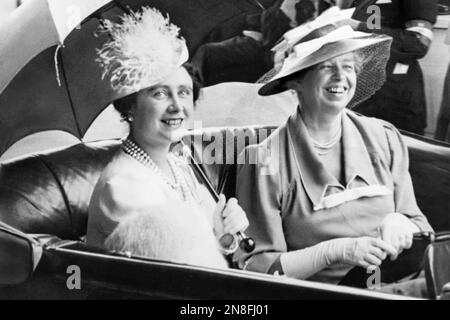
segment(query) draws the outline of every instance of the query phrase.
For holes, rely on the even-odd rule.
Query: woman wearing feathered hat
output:
[[[349,109],[373,94],[383,84],[385,65],[389,57],[390,37],[353,31],[349,26],[338,27],[331,25],[317,27],[314,22],[291,31],[277,47],[285,58],[273,77],[259,91],[259,95],[269,95],[292,89],[298,97],[298,110],[273,134],[258,146],[249,146],[244,153],[246,163],[238,168],[237,196],[250,221],[249,233],[258,244],[251,254],[239,253],[236,258],[242,268],[266,273],[279,273],[295,278],[338,283],[353,266],[375,267],[388,257],[394,260],[401,251],[411,246],[413,233],[432,230],[416,203],[408,167],[408,154],[400,134],[391,124],[377,119],[360,116]],[[257,159],[257,165],[249,164],[250,159]]]
[[[179,29],[158,11],[148,7],[139,12],[123,16],[120,23],[104,22],[103,30],[109,38],[98,52],[98,60],[104,71],[103,76],[108,76],[115,94],[114,106],[130,126],[130,133],[121,148],[104,170],[94,190],[89,208],[87,243],[91,245],[171,261],[215,267],[226,267],[226,262],[219,249],[216,237],[226,233],[234,234],[247,228],[248,220],[235,199],[229,199],[227,203],[222,195],[217,205],[204,186],[198,183],[189,165],[170,151],[171,144],[181,138],[184,124],[194,110],[194,102],[199,96],[199,87],[186,64],[188,53],[185,41],[178,36]]]

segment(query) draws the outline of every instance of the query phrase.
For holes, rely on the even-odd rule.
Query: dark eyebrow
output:
[[[154,90],[163,88],[164,89],[168,89],[168,87],[164,85],[156,85],[152,86],[146,89],[149,91],[153,91]]]
[[[164,85],[156,85],[152,86],[146,89],[150,91],[157,89],[162,89],[160,88],[166,89],[170,89],[170,86]],[[177,87],[179,88],[177,89],[184,88],[182,89],[187,88],[192,90],[193,88],[193,86],[185,85],[181,85]]]

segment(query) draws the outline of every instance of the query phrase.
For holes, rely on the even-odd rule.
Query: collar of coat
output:
[[[320,161],[316,153],[306,128],[298,112],[291,116],[287,123],[288,140],[291,148],[294,150],[294,154],[305,190],[313,204],[314,210],[317,210],[338,205],[344,202],[367,196],[383,195],[388,193],[385,187],[380,186],[375,174],[372,160],[377,152],[364,142],[363,136],[370,133],[364,132],[360,132],[360,126],[357,127],[354,122],[357,121],[357,116],[350,111],[346,110],[343,114],[342,121],[343,167],[345,174],[345,185],[343,185],[331,174],[328,171]],[[342,194],[337,201],[333,200],[331,205],[324,204],[327,194],[327,189],[334,187],[342,189]],[[358,177],[358,188],[353,188],[352,184]],[[332,197],[337,197],[334,193]]]

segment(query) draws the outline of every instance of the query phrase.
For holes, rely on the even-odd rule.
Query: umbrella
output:
[[[111,0],[35,0],[33,1],[28,1],[15,10],[0,27],[0,58],[0,69],[2,73],[0,80],[0,93],[20,69],[36,55],[45,49],[52,46],[62,43],[69,33],[81,23],[86,17],[99,8]]]
[[[110,1],[89,15],[81,14],[69,25],[73,27],[79,20],[83,20],[80,25],[68,34],[67,25],[61,25],[66,33],[59,33],[58,28],[47,21],[67,21],[67,7],[60,5],[60,10],[46,11],[33,9],[32,5],[36,6],[40,3],[52,3],[48,0],[31,0],[29,7],[24,7],[22,12],[28,8],[30,19],[22,19],[19,11],[10,18],[6,27],[0,28],[0,38],[8,27],[13,28],[16,32],[9,32],[7,37],[3,36],[4,41],[0,42],[1,82],[5,89],[0,89],[0,154],[19,139],[33,133],[48,130],[63,130],[81,139],[89,126],[102,110],[114,100],[115,96],[107,80],[101,81],[101,70],[95,61],[96,51],[106,39],[106,35],[95,36],[101,18],[117,21],[124,12],[135,11],[146,5],[157,8],[170,16],[172,22],[180,27],[182,35],[186,38],[190,52],[193,53],[207,36],[217,25],[243,14],[260,12],[261,8],[254,1],[230,0],[120,0]],[[34,46],[24,41],[18,41],[17,37],[24,36],[22,30],[27,30],[26,38],[34,41]],[[84,0],[63,0],[80,6]],[[4,74],[3,69],[11,64],[9,71]],[[96,7],[93,5],[81,12],[85,12]],[[42,23],[31,26],[33,21]],[[30,15],[33,12],[39,19]],[[59,48],[60,41],[65,45]],[[62,0],[53,0],[54,4]],[[97,2],[97,7],[103,3]],[[63,16],[53,16],[58,13]]]

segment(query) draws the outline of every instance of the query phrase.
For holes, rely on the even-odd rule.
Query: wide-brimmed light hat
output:
[[[358,52],[360,57],[362,57],[361,66],[361,70],[358,76],[357,86],[354,97],[348,106],[350,108],[373,95],[384,83],[386,76],[386,64],[389,58],[390,46],[392,42],[392,38],[388,36],[359,32],[355,31],[349,26],[338,27],[334,25],[326,25],[313,30],[304,36],[295,44],[279,49],[285,57],[283,62],[263,76],[259,82],[267,83],[259,89],[259,95],[270,95],[279,93],[289,89],[286,86],[286,78],[298,72],[328,60],[350,52]],[[301,26],[297,28],[308,28],[308,26]]]
[[[141,11],[122,16],[120,22],[114,23],[108,20],[104,21],[99,33],[107,33],[109,40],[105,42],[101,48],[97,50],[98,56],[96,60],[103,69],[102,79],[108,76],[111,86],[116,93],[116,98],[123,97],[154,85],[163,80],[188,60],[188,50],[184,39],[179,36],[179,28],[173,24],[156,9],[145,6]]]

